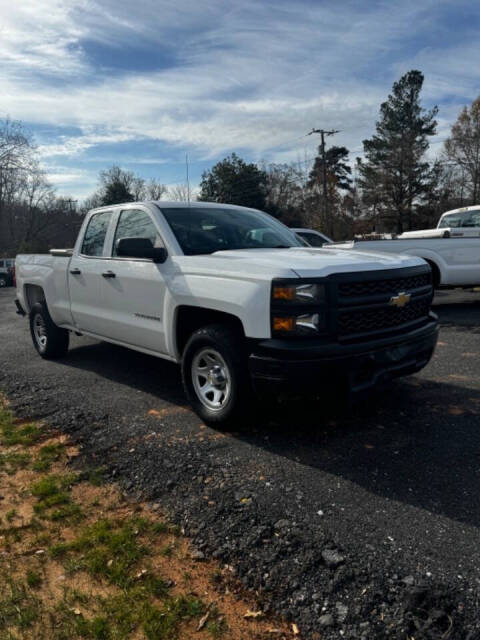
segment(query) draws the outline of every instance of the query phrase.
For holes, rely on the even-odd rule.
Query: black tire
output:
[[[6,276],[0,275],[0,288],[6,287],[8,283],[7,280]]]
[[[54,359],[63,357],[68,352],[69,340],[69,332],[55,325],[49,314],[48,309],[45,303],[35,303],[32,307],[29,314],[30,328],[33,343],[40,356],[45,359]],[[41,331],[43,331],[43,335],[39,336]]]
[[[192,407],[199,417],[207,423],[218,426],[222,425],[237,424],[249,416],[255,404],[255,399],[249,375],[245,341],[238,331],[233,328],[222,325],[209,325],[198,330],[190,337],[184,350],[182,362],[182,378],[186,394]],[[223,405],[215,409],[206,405],[200,394],[199,385],[195,383],[193,368],[196,362],[201,362],[201,356],[210,349],[222,359],[226,367],[222,367],[222,372],[226,372],[226,378],[229,382],[228,392]]]

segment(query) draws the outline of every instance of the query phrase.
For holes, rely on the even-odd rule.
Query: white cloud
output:
[[[104,145],[154,139],[189,149],[198,158],[211,159],[236,148],[256,159],[287,161],[312,155],[317,143],[314,137],[300,138],[314,126],[343,130],[334,140],[354,151],[361,148],[361,140],[372,133],[380,102],[385,99],[393,81],[409,68],[418,67],[426,74],[424,97],[431,104],[453,94],[472,100],[478,85],[478,70],[466,61],[478,59],[480,45],[476,40],[463,45],[440,38],[436,46],[413,45],[405,52],[406,42],[436,28],[437,11],[450,3],[435,0],[367,3],[263,3],[245,0],[230,7],[221,0],[210,0],[194,5],[188,0],[142,0],[136,3],[117,0],[23,0],[14,5],[8,0],[0,0],[0,56],[3,61],[0,108],[14,117],[36,124],[79,128],[83,134],[43,142],[39,150],[44,159],[72,159],[96,147],[101,157]],[[101,61],[89,58],[83,45],[86,40],[119,47],[145,42],[150,47],[168,47],[178,60],[176,66],[149,72],[107,72]],[[449,107],[442,107],[440,129],[443,136],[458,113],[457,102],[450,100]],[[137,163],[150,161],[135,154]]]

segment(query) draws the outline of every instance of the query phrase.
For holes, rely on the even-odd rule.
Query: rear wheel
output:
[[[247,409],[251,408],[253,396],[243,338],[235,329],[221,325],[210,325],[196,331],[190,338],[185,348],[182,363],[182,374],[184,387],[192,408],[205,422],[218,425],[237,422],[247,414]]]
[[[5,276],[0,276],[0,288],[8,286],[7,285],[7,280]]]
[[[33,343],[40,356],[46,359],[53,359],[62,357],[67,353],[69,342],[69,332],[55,325],[49,314],[48,309],[45,303],[37,303],[32,306],[29,316],[30,322],[30,327]]]

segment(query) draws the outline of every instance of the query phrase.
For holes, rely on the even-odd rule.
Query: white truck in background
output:
[[[0,258],[0,288],[10,286],[13,284],[14,278],[14,266],[15,260],[6,258]]]
[[[408,232],[395,236],[390,239],[358,240],[336,243],[331,246],[337,249],[364,251],[377,251],[421,257],[428,262],[432,269],[434,288],[442,287],[449,288],[458,287],[469,288],[480,285],[480,206],[471,206],[448,211],[441,216],[436,229],[431,229]]]
[[[372,387],[381,381],[418,371],[430,361],[437,340],[438,322],[430,308],[433,295],[430,267],[420,258],[308,247],[281,223],[261,211],[220,204],[159,201],[118,205],[91,210],[84,219],[74,250],[53,250],[47,255],[19,255],[16,260],[18,313],[28,315],[33,343],[42,358],[66,357],[70,332],[91,336],[181,364],[185,389],[191,405],[204,421],[220,424],[235,419],[252,405],[253,392],[268,388],[323,392],[331,385],[344,385],[354,391]]]

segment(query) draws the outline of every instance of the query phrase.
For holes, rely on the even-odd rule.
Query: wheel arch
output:
[[[39,303],[46,303],[46,298],[45,293],[42,287],[38,285],[32,284],[25,284],[24,287],[24,298],[27,307],[26,311],[29,313],[34,304]]]
[[[230,326],[234,328],[245,338],[245,333],[243,324],[240,318],[232,314],[214,309],[187,305],[179,305],[175,312],[174,333],[176,354],[179,360],[182,358],[183,352],[189,338],[198,328],[212,324],[222,324]]]
[[[435,290],[436,289],[441,285],[441,272],[439,267],[436,262],[429,258],[424,258],[427,263],[428,263],[432,270],[432,282]]]

